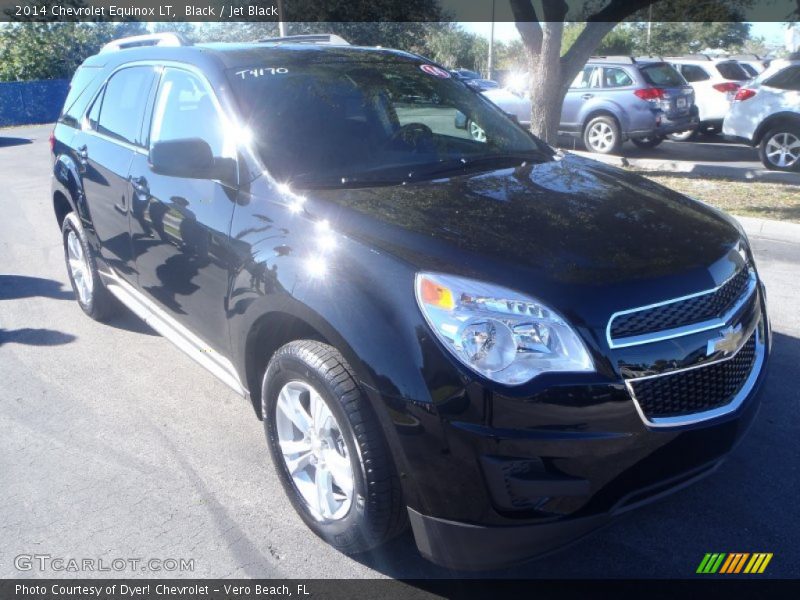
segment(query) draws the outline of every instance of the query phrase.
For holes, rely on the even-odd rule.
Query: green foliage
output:
[[[700,52],[706,49],[718,49],[730,51],[740,50],[749,37],[750,24],[738,22],[690,22],[686,23],[666,22],[654,22],[651,26],[649,49],[647,42],[647,23],[636,23],[631,25],[634,32],[635,47],[638,54],[646,54],[671,55]]]
[[[86,57],[96,53],[104,44],[113,39],[130,35],[139,35],[147,32],[143,24],[131,22],[115,23],[83,23],[61,22],[54,23],[30,22],[7,24],[0,31],[0,81],[8,81],[71,78],[74,71]]]
[[[449,68],[465,68],[485,73],[487,68],[488,48],[488,40],[476,34],[466,32],[454,23],[446,23],[439,27],[428,31],[422,42],[424,47],[421,53],[433,60]]]

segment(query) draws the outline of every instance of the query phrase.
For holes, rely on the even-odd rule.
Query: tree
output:
[[[648,48],[647,37],[647,23],[636,23],[632,25],[634,45],[638,54],[655,54],[665,56],[701,52],[707,49],[732,50],[740,48],[744,41],[749,38],[750,24],[742,22],[652,22],[650,30],[650,43]]]
[[[449,68],[465,68],[481,72],[486,70],[488,53],[488,41],[480,35],[468,33],[455,23],[443,23],[441,27],[429,30],[423,41],[424,48],[422,52],[429,58]]]
[[[41,79],[70,79],[76,68],[88,57],[97,53],[104,44],[113,39],[130,35],[138,35],[148,32],[143,24],[130,22],[114,23],[38,22],[11,23],[0,30],[0,81],[36,80]]]

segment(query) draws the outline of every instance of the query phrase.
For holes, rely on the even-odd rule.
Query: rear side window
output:
[[[764,82],[764,85],[780,89],[792,91],[800,91],[800,66],[790,66],[781,71]]]
[[[671,66],[665,63],[657,63],[640,67],[640,70],[646,82],[651,85],[665,87],[679,87],[685,85],[686,82],[680,74]]]
[[[599,78],[600,68],[588,66],[583,69],[576,77],[571,86],[571,88],[576,88],[578,89],[594,87],[599,87]]]
[[[119,71],[113,75],[107,84],[100,100],[99,115],[97,115],[97,101],[90,112],[89,120],[98,132],[131,144],[142,145],[141,127],[146,105],[154,75],[153,67],[131,67]]]
[[[703,68],[696,65],[691,65],[687,64],[680,67],[681,73],[688,83],[703,81],[710,79],[709,75]]]
[[[73,77],[71,81],[68,94],[64,103],[64,107],[60,120],[72,126],[78,126],[80,121],[80,117],[89,99],[90,94],[86,93],[91,84],[97,77],[102,69],[90,67],[79,67]],[[92,86],[95,90],[97,86]]]
[[[725,62],[716,64],[716,67],[721,76],[728,80],[740,81],[744,81],[750,78],[744,69],[738,63],[732,62]]]
[[[604,70],[604,87],[609,88],[633,86],[633,81],[629,74],[624,70],[620,68],[612,68],[606,67]]]

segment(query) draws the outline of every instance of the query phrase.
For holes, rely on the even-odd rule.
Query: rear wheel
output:
[[[786,124],[772,129],[766,133],[759,146],[759,153],[762,163],[769,169],[783,171],[800,171],[800,125],[792,124]]]
[[[600,116],[592,119],[585,127],[583,137],[584,144],[589,151],[605,154],[613,153],[618,151],[622,143],[619,125],[613,117],[607,116]]]
[[[648,136],[650,137],[636,138],[632,138],[631,142],[638,147],[644,149],[653,148],[657,146],[663,142],[664,138],[660,136]]]
[[[86,314],[95,320],[102,321],[117,312],[119,305],[115,298],[109,293],[99,276],[95,260],[79,218],[76,213],[72,212],[65,217],[62,227],[62,235],[68,276],[79,305]]]
[[[403,531],[406,521],[399,481],[378,421],[341,354],[332,347],[317,341],[305,340],[289,343],[278,350],[268,365],[262,385],[265,430],[273,461],[284,488],[299,515],[316,534],[341,551],[348,554],[362,552],[382,544]]]

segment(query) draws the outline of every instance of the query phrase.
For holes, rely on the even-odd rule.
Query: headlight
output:
[[[592,361],[582,341],[561,316],[538,301],[511,290],[490,284],[450,275],[418,272],[416,279],[416,299],[427,321],[440,341],[466,366],[492,380],[507,385],[522,384],[545,372],[586,372],[594,370]]]

